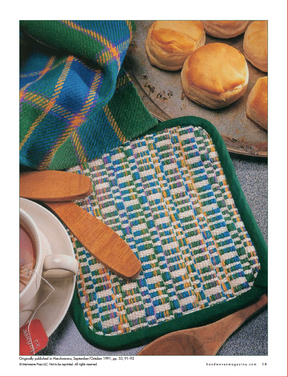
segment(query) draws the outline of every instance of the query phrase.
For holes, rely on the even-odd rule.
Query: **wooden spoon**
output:
[[[263,294],[257,302],[251,305],[215,322],[201,327],[173,332],[165,335],[152,342],[141,350],[137,355],[216,355],[220,348],[230,335],[235,331],[250,317],[267,305],[267,295]]]
[[[85,175],[61,171],[33,171],[29,172],[21,173],[20,178],[20,196],[31,200],[59,202],[79,199],[90,195],[92,188],[92,184],[90,178]]]
[[[129,246],[118,234],[105,224],[70,200],[77,199],[87,196],[91,193],[92,187],[90,179],[86,176],[73,173],[54,171],[44,171],[42,172],[29,172],[20,174],[20,196],[26,198],[41,201],[57,215],[66,225],[85,248],[101,263],[117,275],[129,281],[135,278],[141,272],[141,264]]]

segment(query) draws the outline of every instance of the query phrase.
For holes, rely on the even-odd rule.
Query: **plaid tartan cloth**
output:
[[[130,79],[121,66],[135,30],[135,22],[127,21],[20,21],[21,34],[20,85],[20,164],[39,170],[62,170],[91,160],[135,137],[158,123],[145,108]]]

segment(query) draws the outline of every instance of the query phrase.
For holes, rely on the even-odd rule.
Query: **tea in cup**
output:
[[[27,227],[22,223],[20,223],[20,294],[28,283],[32,275],[35,266],[36,260],[36,255],[34,241]]]
[[[41,232],[31,217],[27,212],[20,208],[20,311],[34,298],[40,287],[42,277],[52,276],[54,278],[64,278],[76,274],[78,269],[78,263],[76,259],[71,256],[63,254],[47,254],[45,250],[45,242],[41,233]]]

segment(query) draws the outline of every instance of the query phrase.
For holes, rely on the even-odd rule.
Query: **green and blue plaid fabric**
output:
[[[93,159],[126,141],[131,139],[157,124],[142,103],[130,79],[121,66],[135,30],[135,22],[125,21],[20,21],[21,39],[20,84],[20,164],[40,170],[55,169],[65,169]]]

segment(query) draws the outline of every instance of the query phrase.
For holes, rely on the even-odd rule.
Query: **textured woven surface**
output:
[[[20,164],[40,170],[55,169],[66,169],[101,156],[105,152],[138,135],[157,124],[144,106],[127,74],[121,67],[136,25],[129,21],[21,21],[20,110]]]
[[[88,175],[92,180],[94,191],[87,199],[76,201],[79,205],[114,229],[129,245],[142,263],[142,272],[134,281],[129,283],[109,272],[88,253],[71,234],[80,268],[77,277],[77,289],[85,321],[91,331],[99,335],[118,335],[152,327],[230,300],[250,290],[260,269],[260,263],[252,242],[241,219],[233,199],[215,147],[209,135],[201,127],[187,126],[172,128],[128,142],[106,154],[101,158],[70,169],[70,171]]]

